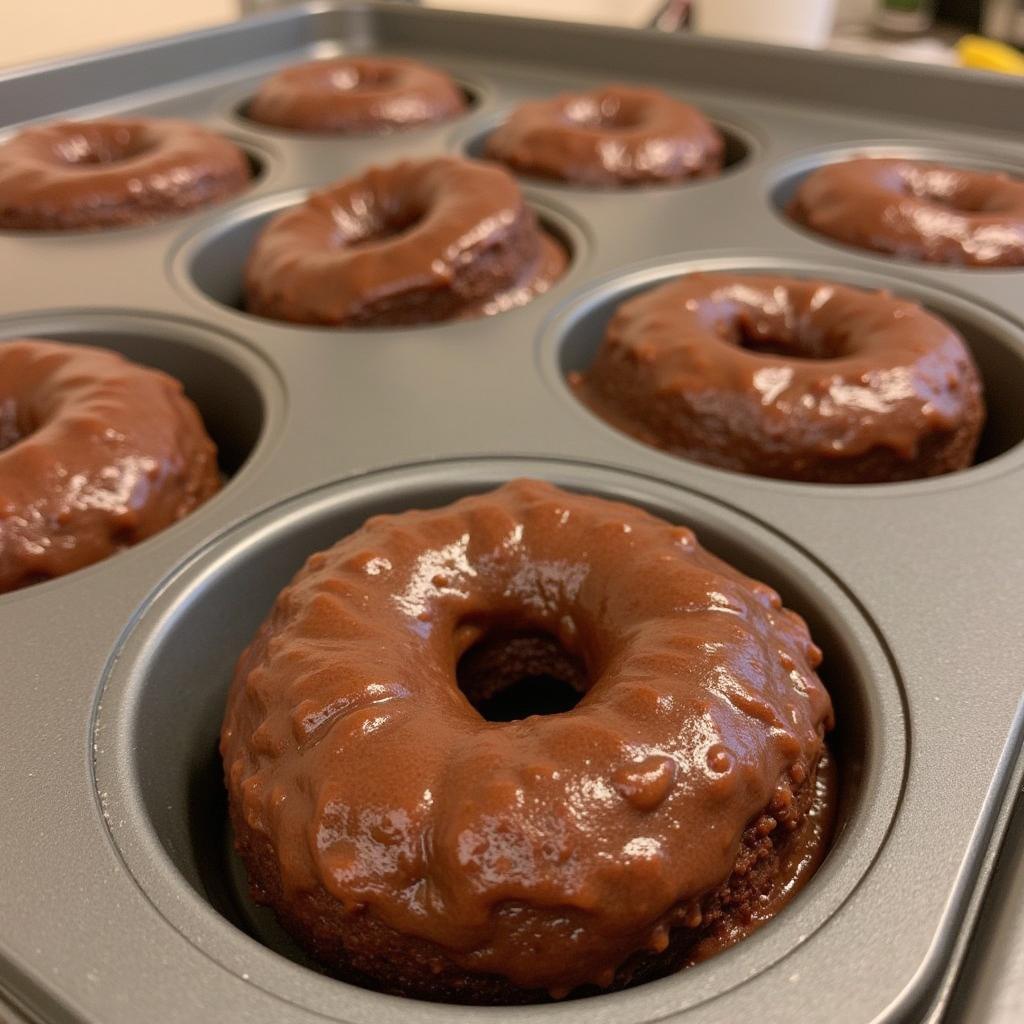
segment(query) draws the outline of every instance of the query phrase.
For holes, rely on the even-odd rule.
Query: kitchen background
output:
[[[238,16],[241,11],[279,6],[280,0],[105,0],[36,0],[32,3],[2,0],[0,20],[0,64],[4,66],[103,48],[221,23]],[[776,21],[783,6],[806,10],[811,19],[814,11],[835,6],[834,28],[828,43],[839,49],[887,54],[896,57],[954,63],[953,43],[962,33],[979,31],[1024,43],[1024,4],[1019,0],[935,0],[936,29],[908,39],[871,30],[871,19],[881,0],[783,0],[782,4],[760,0],[752,6],[771,9]],[[686,6],[678,0],[426,0],[434,6],[639,26],[648,24],[669,10],[662,23],[671,20],[673,9]],[[705,4],[723,9],[733,0],[704,0]],[[903,0],[903,6],[918,6],[916,0]]]

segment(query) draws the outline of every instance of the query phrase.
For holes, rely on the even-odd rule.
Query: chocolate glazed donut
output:
[[[193,404],[184,396],[180,383],[158,371],[132,364],[116,353],[90,347],[37,340],[0,342],[0,593],[65,574],[105,558],[156,533],[185,516],[219,489],[216,451]]]
[[[825,282],[763,276],[690,274],[628,300],[616,310],[594,364],[588,371],[571,375],[570,382],[579,397],[610,423],[647,443],[685,457],[730,470],[797,481],[863,483],[907,480],[950,472],[970,466],[985,417],[979,375],[963,339],[951,326],[909,301]]]
[[[779,595],[702,550],[691,532],[628,505],[576,495],[538,481],[520,481],[439,509],[376,517],[329,550],[313,555],[285,590],[236,667],[220,740],[235,838],[256,900],[271,906],[290,933],[337,975],[398,994],[469,1003],[525,1002],[621,986],[666,973],[729,945],[772,916],[817,868],[829,840],[835,781],[823,740],[833,721],[829,697],[814,670],[822,658],[800,617],[782,607]],[[476,708],[526,675],[537,688],[571,687],[580,702],[569,711],[486,721]]]
[[[568,256],[560,244],[540,228],[512,178],[499,167],[454,158],[438,158],[375,169],[311,195],[307,201],[275,216],[257,239],[246,268],[247,309],[260,316],[301,323],[352,326],[410,325],[501,312],[524,303],[546,290],[563,273]]]
[[[721,171],[724,147],[723,137],[698,110],[660,91],[613,84],[587,93],[566,93],[550,99],[524,103],[486,139],[486,154],[520,173],[591,186],[631,186],[713,176]]]
[[[446,73],[414,60],[394,58],[360,57],[343,57],[311,61],[284,69],[265,81],[249,103],[246,113],[250,119],[275,127],[298,131],[344,134],[381,133],[446,120],[464,111],[467,99],[461,89]]]
[[[245,152],[226,139],[195,124],[178,120],[134,119],[105,119],[92,121],[66,122],[28,128],[0,146],[0,228],[22,230],[77,230],[122,227],[180,215],[228,199],[244,188],[252,175]]]
[[[921,161],[898,159],[862,158],[824,166],[808,175],[799,186],[788,212],[795,221],[818,233],[856,247],[926,262],[980,267],[1024,267],[1024,181],[999,173],[969,171]]]

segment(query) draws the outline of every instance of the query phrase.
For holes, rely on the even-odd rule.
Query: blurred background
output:
[[[430,6],[565,19],[743,37],[950,64],[962,63],[1024,74],[1024,61],[1015,51],[989,47],[974,40],[957,50],[956,44],[965,34],[982,35],[1005,43],[1024,44],[1024,0],[423,0]],[[284,5],[281,0],[87,0],[36,0],[28,4],[6,0],[0,32],[0,65],[9,65],[104,48],[222,23],[244,14]]]

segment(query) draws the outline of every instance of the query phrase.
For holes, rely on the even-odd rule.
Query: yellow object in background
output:
[[[956,45],[957,54],[962,65],[969,68],[999,72],[1013,75],[1024,76],[1024,54],[1013,47],[996,40],[974,35],[966,35]]]

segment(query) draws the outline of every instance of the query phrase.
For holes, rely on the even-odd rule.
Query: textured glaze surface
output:
[[[246,186],[252,173],[245,153],[232,142],[200,126],[183,120],[133,119],[107,119],[90,121],[62,122],[27,128],[0,146],[0,228],[23,230],[72,230],[109,228],[147,222],[181,214],[228,199]]]
[[[550,98],[522,103],[487,140],[486,153],[520,173],[586,185],[637,185],[713,176],[721,170],[724,148],[722,136],[697,109],[656,89],[611,84],[588,92],[563,94]]]
[[[425,161],[406,161],[384,168],[376,168],[311,195],[305,203],[279,213],[261,233],[248,260],[246,275],[247,308],[261,316],[298,322],[357,326],[411,324],[501,312],[522,304],[548,289],[564,270],[567,256],[560,244],[543,232],[511,176],[500,168],[473,161],[444,157]]]
[[[864,158],[830,164],[811,173],[800,185],[790,207],[790,216],[811,230],[854,246],[925,262],[986,267],[1024,266],[1024,181],[1003,173],[974,171],[922,161],[879,158]]]
[[[444,72],[415,60],[378,57],[346,57],[312,61],[285,68],[263,83],[249,104],[246,113],[252,120],[276,127],[298,131],[345,134],[370,134],[410,128],[455,117],[466,108],[466,99],[458,85]]]
[[[571,379],[578,396],[611,422],[648,443],[685,457],[741,472],[799,480],[838,482],[879,482],[935,475],[970,466],[985,415],[979,375],[957,330],[911,301],[822,281],[754,275],[694,274],[684,276],[624,302],[614,314],[593,367]]]
[[[0,593],[63,574],[93,563],[154,534],[188,514],[219,488],[216,451],[193,404],[185,397],[180,384],[163,373],[132,364],[116,354],[101,349],[42,341],[11,341],[0,344]]]
[[[824,853],[820,803],[793,858],[789,849],[814,799],[815,775],[833,710],[815,669],[822,658],[800,617],[782,607],[778,594],[703,551],[693,534],[628,505],[575,495],[538,481],[519,481],[437,510],[378,517],[331,549],[310,556],[238,663],[220,742],[240,851],[249,865],[254,889],[319,956],[340,970],[354,966],[395,991],[486,1001],[508,995],[493,979],[560,996],[585,983],[606,987],[630,980],[635,953],[687,953],[703,939],[709,953],[741,935],[767,903],[777,910]],[[572,711],[499,723],[485,721],[455,683],[461,656],[495,631],[543,634],[585,666],[584,696]]]

